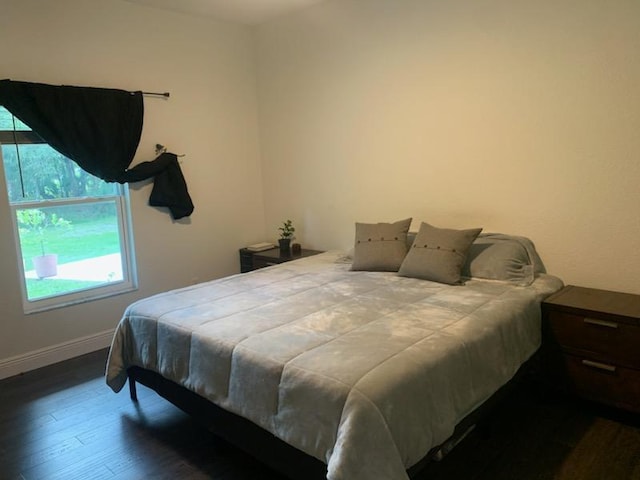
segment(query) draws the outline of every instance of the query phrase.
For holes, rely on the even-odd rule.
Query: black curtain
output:
[[[138,181],[154,177],[154,185],[150,200],[150,205],[168,207],[174,219],[190,216],[194,208],[176,156],[166,152],[154,160],[140,164],[128,171],[141,137],[144,113],[142,92],[128,92],[123,90],[72,86],[58,86],[36,83],[0,80],[0,103],[55,149],[78,164],[84,170],[106,181],[123,183]]]

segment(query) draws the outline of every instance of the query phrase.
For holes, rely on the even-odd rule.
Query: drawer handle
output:
[[[615,366],[602,363],[584,359],[581,363],[585,366],[590,367],[597,369],[602,370],[609,372],[613,372],[617,371]]]
[[[584,318],[583,321],[587,324],[595,325],[609,328],[616,329],[618,328],[618,324],[614,322],[612,322],[596,319],[588,318]]]

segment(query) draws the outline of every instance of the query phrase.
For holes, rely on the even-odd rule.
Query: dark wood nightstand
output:
[[[542,304],[543,320],[543,348],[546,370],[556,385],[585,398],[638,413],[640,409],[640,295],[635,295],[574,286],[568,286],[546,299]]]
[[[251,251],[246,248],[239,249],[241,273],[245,273],[250,271],[269,266],[283,263],[294,260],[319,254],[325,252],[316,250],[303,249],[298,253],[293,253],[285,254],[281,253],[279,248],[276,248],[258,252]]]

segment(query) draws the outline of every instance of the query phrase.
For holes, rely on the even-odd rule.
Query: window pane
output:
[[[121,233],[119,227],[117,203],[113,200],[62,206],[24,209],[18,208],[16,213],[28,301],[95,287],[123,280]]]
[[[5,108],[0,106],[0,130],[14,130],[14,119],[12,114]],[[17,118],[15,118],[15,130],[31,131],[31,129]]]
[[[0,167],[4,169],[8,195],[17,230],[16,239],[24,274],[23,305],[26,313],[37,312],[129,291],[136,289],[136,275],[132,257],[133,239],[128,227],[129,207],[126,186],[105,182],[84,171],[76,164],[62,155],[45,143],[27,126],[13,117],[6,109],[0,106]]]
[[[114,183],[108,183],[84,171],[76,164],[46,144],[3,144],[2,153],[10,203],[68,198],[78,198],[99,196],[118,195],[118,185]]]

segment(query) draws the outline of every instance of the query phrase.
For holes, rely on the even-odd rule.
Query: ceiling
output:
[[[318,3],[324,0],[125,0],[129,2],[202,17],[206,17],[252,25],[258,24],[299,9]]]

